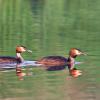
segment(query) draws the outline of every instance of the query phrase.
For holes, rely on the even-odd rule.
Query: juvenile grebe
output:
[[[73,49],[70,49],[69,53],[69,57],[67,58],[60,56],[50,56],[44,57],[38,60],[37,63],[38,64],[42,64],[42,65],[45,69],[50,71],[55,70],[60,70],[66,68],[66,66],[68,66],[69,72],[72,73],[74,71],[76,71],[76,69],[74,69],[75,62],[75,58],[80,55],[87,55],[85,53],[76,48],[71,48]]]
[[[33,52],[31,50],[27,50],[27,48],[23,46],[17,46],[16,49],[16,57],[6,56],[0,56],[0,64],[11,63],[20,63],[24,61],[23,56],[22,58],[21,53],[26,51],[29,52]]]

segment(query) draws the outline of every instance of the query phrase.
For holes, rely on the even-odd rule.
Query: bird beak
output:
[[[31,50],[27,50],[27,52],[32,53],[32,51]]]
[[[83,52],[81,52],[81,55],[85,55],[86,57],[87,53]]]

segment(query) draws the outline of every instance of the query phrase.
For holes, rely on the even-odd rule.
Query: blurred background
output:
[[[33,54],[31,55],[27,53],[23,54],[24,59],[35,60],[48,55],[58,55],[68,57],[69,49],[73,47],[78,48],[93,56],[79,57],[75,60],[85,62],[83,65],[76,66],[83,71],[83,75],[76,79],[70,78],[68,73],[66,70],[54,72],[47,72],[38,68],[32,68],[33,76],[31,77],[25,77],[25,80],[21,82],[17,80],[15,72],[9,72],[5,73],[0,71],[0,100],[54,100],[58,99],[59,100],[99,100],[100,84],[99,73],[100,65],[99,61],[100,59],[99,54],[100,56],[100,20],[100,1],[98,0],[95,1],[93,0],[40,0],[0,0],[0,55],[2,56],[6,55],[11,56],[15,56],[15,47],[18,45],[23,45],[32,50]]]

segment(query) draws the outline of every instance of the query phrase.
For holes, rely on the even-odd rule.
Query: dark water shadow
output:
[[[50,67],[45,70],[50,71],[55,71],[62,70],[66,68],[66,66],[51,66],[53,67],[48,66]]]

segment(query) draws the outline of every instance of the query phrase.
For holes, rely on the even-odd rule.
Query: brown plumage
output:
[[[26,47],[22,46],[17,46],[16,49],[16,57],[4,56],[0,56],[0,64],[11,63],[19,63],[23,62],[24,59],[23,58],[21,55],[22,52],[28,51],[32,52],[31,51],[26,49]]]
[[[21,59],[19,58],[6,56],[4,57],[5,56],[0,56],[0,64],[9,63],[20,63],[21,61]]]
[[[79,49],[73,48],[69,51],[69,57],[67,58],[60,56],[50,56],[44,57],[38,60],[37,62],[38,64],[42,64],[43,67],[48,70],[59,70],[64,69],[67,65],[69,69],[70,70],[74,68],[75,60],[74,60],[76,57],[77,56],[84,54],[83,55],[86,53],[81,52]]]

